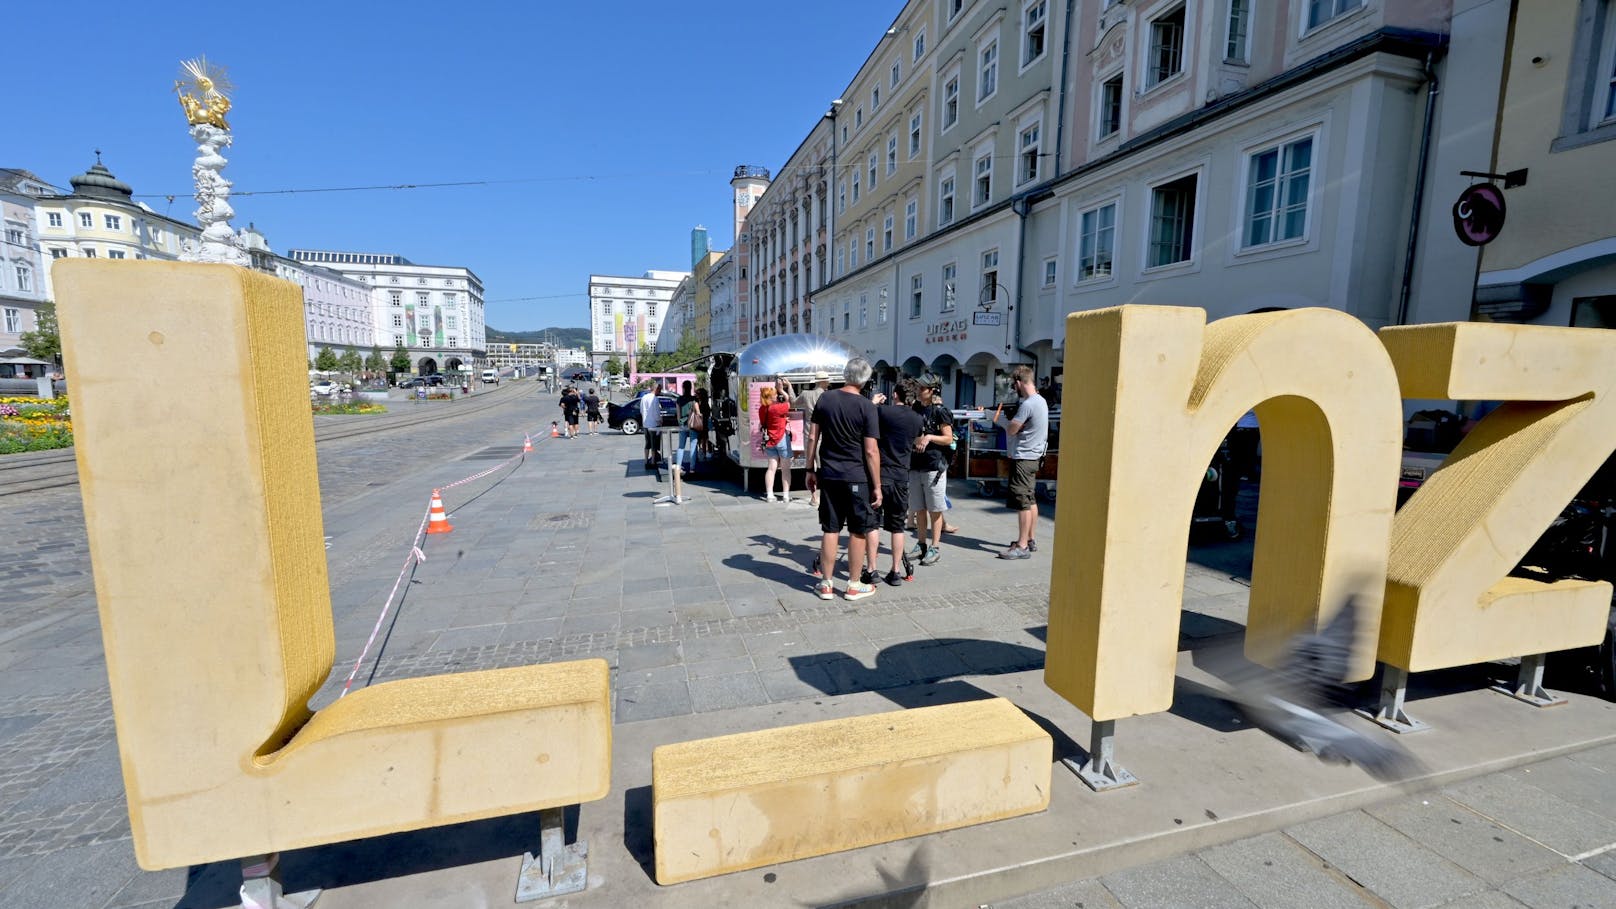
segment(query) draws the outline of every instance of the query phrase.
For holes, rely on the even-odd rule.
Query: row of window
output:
[[[122,215],[111,214],[103,214],[103,229],[110,231],[122,231]],[[46,212],[47,226],[54,228],[61,228],[65,226],[63,212]],[[80,228],[95,229],[94,215],[89,212],[80,212],[78,219]]]
[[[601,300],[601,312],[609,315],[614,312],[614,301],[608,300]],[[625,315],[636,315],[636,301],[623,301]],[[658,309],[658,303],[649,301],[646,305],[646,313],[651,317],[656,317]]]
[[[22,312],[19,308],[5,307],[0,312],[3,316],[3,331],[8,334],[18,334],[22,332]]]

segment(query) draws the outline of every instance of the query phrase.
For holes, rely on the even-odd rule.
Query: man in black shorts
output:
[[[601,420],[600,405],[600,400],[594,388],[590,388],[584,401],[586,410],[585,418],[589,426],[588,435],[598,435],[598,425]]]
[[[881,527],[888,532],[892,557],[890,570],[885,577],[885,582],[894,587],[913,577],[912,567],[905,552],[905,534],[909,505],[909,463],[915,441],[925,425],[921,414],[912,408],[919,389],[914,379],[906,377],[897,384],[890,402],[885,402],[880,394],[876,396],[880,441],[881,469]],[[878,569],[879,533],[873,530],[869,535],[868,567],[862,580],[872,584]]]
[[[862,386],[868,381],[873,369],[868,361],[857,356],[846,363],[843,387],[825,392],[814,411],[807,449],[807,462],[817,468],[806,473],[809,490],[821,489],[819,512],[823,534],[820,561],[821,577],[815,586],[816,596],[826,601],[834,598],[832,580],[842,527],[849,529],[848,556],[850,576],[844,598],[853,602],[874,594],[874,586],[859,579],[866,562],[866,535],[879,527],[876,511],[881,505],[881,458],[878,448],[879,420],[875,405],[861,395]]]
[[[560,403],[563,410],[567,438],[575,438],[578,434],[580,399],[575,389],[569,386],[563,393]]]

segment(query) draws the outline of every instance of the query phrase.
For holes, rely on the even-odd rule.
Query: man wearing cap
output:
[[[814,383],[798,394],[792,403],[792,407],[802,413],[804,427],[812,426],[813,413],[821,397],[828,389],[830,377],[826,371],[820,370],[813,375]],[[817,488],[810,493],[810,505],[817,508],[819,500],[819,493]],[[807,465],[807,471],[815,470],[815,464],[810,461]]]

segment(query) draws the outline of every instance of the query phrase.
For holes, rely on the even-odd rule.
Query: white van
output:
[[[498,373],[496,369],[484,369],[481,374],[481,382],[484,384],[498,384],[499,380]]]

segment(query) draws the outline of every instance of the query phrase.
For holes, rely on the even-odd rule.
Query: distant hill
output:
[[[486,340],[490,344],[498,342],[511,343],[542,343],[547,339],[561,347],[570,348],[589,348],[591,341],[591,335],[589,327],[555,328],[533,331],[503,331],[490,326],[485,326]]]

